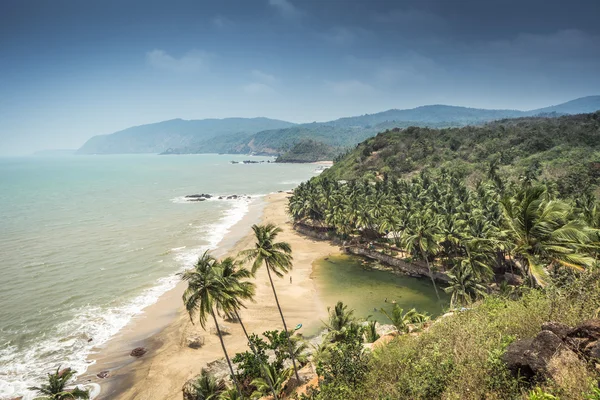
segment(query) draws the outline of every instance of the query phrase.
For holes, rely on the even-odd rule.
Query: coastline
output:
[[[179,283],[175,288],[165,294],[122,332],[101,348],[93,357],[97,361],[77,380],[82,383],[100,383],[102,390],[97,399],[180,399],[181,388],[186,381],[198,374],[207,363],[224,357],[217,336],[210,333],[213,324],[208,323],[206,332],[197,324],[193,326],[181,303],[181,295],[186,286]],[[317,327],[326,315],[326,305],[322,304],[311,277],[313,262],[319,258],[339,253],[339,248],[327,242],[317,241],[300,235],[293,230],[286,212],[287,192],[267,195],[263,201],[253,205],[245,217],[235,225],[212,253],[218,257],[236,256],[238,252],[253,245],[254,239],[251,225],[255,223],[273,223],[283,229],[277,240],[289,242],[293,250],[294,268],[290,274],[292,283],[287,276],[275,282],[283,312],[289,325],[303,324],[305,332],[312,327]],[[268,329],[283,329],[273,298],[266,271],[262,269],[257,272],[255,303],[249,303],[241,315],[248,331],[259,334]],[[232,331],[224,339],[230,356],[247,348],[246,341],[239,324],[220,321]],[[187,338],[194,335],[204,336],[205,344],[199,350],[187,347]],[[139,359],[130,358],[129,352],[138,345],[147,348],[149,352]],[[110,370],[110,377],[104,380],[97,378],[96,374],[106,370]]]

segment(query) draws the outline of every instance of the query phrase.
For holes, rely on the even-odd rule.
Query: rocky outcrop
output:
[[[542,325],[542,330],[536,337],[517,341],[510,345],[502,358],[511,372],[516,376],[520,376],[529,380],[533,380],[549,378],[559,382],[565,376],[575,376],[585,368],[585,361],[600,362],[600,320],[589,320],[574,328],[558,322],[547,322]]]
[[[98,378],[103,379],[107,378],[109,375],[109,371],[102,371],[96,375]]]
[[[147,351],[147,349],[142,347],[137,347],[131,351],[130,356],[138,358],[142,357]]]

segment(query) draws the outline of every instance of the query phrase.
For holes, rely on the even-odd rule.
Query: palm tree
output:
[[[366,344],[367,343],[372,343],[376,341],[380,338],[380,336],[377,332],[377,321],[368,321],[368,323],[364,330],[364,335]]]
[[[196,400],[214,400],[219,399],[224,390],[224,385],[217,382],[213,375],[203,368],[200,375],[192,384],[192,392]]]
[[[448,287],[443,290],[447,293],[451,295],[450,307],[453,308],[457,303],[465,305],[469,304],[474,299],[485,296],[486,292],[485,288],[479,281],[474,274],[466,259],[461,264],[455,267],[452,271],[447,274],[450,278]]]
[[[182,280],[188,282],[188,286],[184,293],[182,298],[189,315],[192,322],[194,314],[198,313],[198,319],[203,329],[206,329],[206,323],[209,315],[212,316],[223,351],[230,370],[232,379],[241,397],[241,391],[234,373],[232,365],[226,349],[216,316],[215,309],[225,311],[231,308],[231,304],[235,302],[238,294],[237,288],[228,287],[227,282],[223,277],[222,268],[218,266],[218,262],[206,251],[198,260],[193,269],[183,272],[181,275]]]
[[[570,219],[572,212],[571,206],[561,201],[551,199],[545,186],[540,185],[526,188],[513,198],[505,198],[502,202],[507,228],[505,232],[512,244],[512,252],[530,276],[533,282],[542,287],[546,285],[548,276],[545,267],[551,265],[558,265],[580,270],[594,264],[594,258],[582,254],[579,250],[590,242],[590,230],[583,221]]]
[[[353,314],[354,310],[347,311],[348,306],[344,305],[342,301],[338,301],[333,310],[328,306],[329,319],[329,323],[328,328],[336,331],[340,331],[350,323],[354,320]]]
[[[253,274],[264,264],[268,274],[269,279],[279,313],[281,317],[288,340],[289,353],[292,361],[297,382],[300,383],[300,379],[298,373],[294,356],[289,332],[277,296],[272,277],[272,273],[280,278],[293,268],[292,261],[291,248],[289,244],[285,242],[276,242],[276,237],[282,230],[273,224],[259,225],[254,224],[252,228],[255,234],[256,242],[254,248],[245,250],[239,253],[249,261],[253,260],[252,269]]]
[[[285,382],[289,379],[292,374],[292,370],[288,368],[278,372],[275,366],[270,365],[265,368],[267,373],[268,379],[269,381],[274,382],[275,392],[276,390],[276,396],[280,396],[283,392]],[[269,390],[267,383],[264,378],[257,378],[250,383],[258,389],[250,396],[254,399],[258,399],[263,397],[267,395]]]
[[[423,323],[430,319],[426,314],[418,313],[415,308],[410,310],[405,313],[403,309],[397,304],[394,304],[391,315],[382,308],[380,311],[387,317],[398,330],[400,332],[408,333],[408,324]]]
[[[250,270],[242,267],[238,261],[231,257],[228,257],[218,263],[219,270],[221,271],[222,277],[227,287],[235,291],[235,296],[227,299],[223,305],[224,310],[226,314],[232,313],[240,324],[246,337],[251,350],[258,359],[256,348],[251,340],[240,316],[239,311],[243,305],[242,300],[253,300],[255,292],[255,283],[246,280],[253,276]],[[275,400],[277,400],[277,395],[268,376],[266,376],[267,381],[272,391]],[[263,366],[261,364],[261,370],[264,370]]]
[[[425,261],[428,269],[429,275],[439,302],[441,300],[437,288],[429,260],[429,256],[436,253],[438,246],[438,236],[439,230],[433,214],[428,210],[422,213],[416,213],[409,221],[407,228],[403,233],[403,246],[411,253],[419,253]]]
[[[56,400],[79,399],[89,399],[90,397],[88,390],[82,390],[77,387],[70,389],[65,388],[76,373],[69,368],[61,371],[59,366],[55,373],[48,374],[48,382],[38,387],[29,387],[29,390],[34,390],[38,392],[42,395],[34,400]]]

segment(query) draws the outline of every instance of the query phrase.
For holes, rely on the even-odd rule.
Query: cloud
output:
[[[292,4],[290,0],[269,0],[269,5],[276,8],[280,12],[283,17],[288,18],[294,18],[298,17],[302,15],[302,11]]]
[[[242,89],[245,93],[253,95],[262,95],[275,93],[275,90],[270,86],[264,83],[258,82],[252,82],[242,87]]]
[[[192,73],[200,71],[206,67],[209,56],[207,53],[197,50],[193,50],[178,58],[172,56],[163,50],[156,49],[146,53],[146,60],[148,64],[157,69],[177,73]]]
[[[278,79],[273,75],[264,72],[259,70],[252,70],[251,73],[252,77],[256,80],[262,83],[269,85],[273,85],[277,83]]]
[[[233,23],[229,18],[218,15],[214,17],[213,18],[211,22],[212,22],[213,26],[217,27],[215,28],[223,29],[234,24]]]
[[[330,43],[336,45],[348,45],[354,42],[356,38],[356,33],[347,28],[341,27],[334,27],[322,36]]]
[[[326,86],[337,95],[345,96],[356,95],[370,95],[375,93],[375,88],[368,84],[358,80],[352,79],[353,80],[334,81],[326,81]]]

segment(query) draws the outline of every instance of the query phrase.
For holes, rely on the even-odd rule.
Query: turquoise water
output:
[[[420,312],[426,312],[433,316],[440,315],[449,303],[449,297],[440,289],[441,303],[437,299],[430,279],[416,278],[373,269],[360,258],[345,256],[337,256],[315,262],[312,275],[321,295],[323,302],[329,307],[333,308],[338,301],[342,301],[351,309],[355,310],[355,316],[362,318],[368,317],[381,323],[390,324],[386,316],[378,310],[382,308],[390,313],[395,302],[406,311],[415,308]]]
[[[0,158],[0,274],[0,399],[24,394],[32,398],[25,388],[37,382],[60,364],[84,373],[92,347],[105,342],[177,282],[176,273],[192,263],[201,252],[214,247],[247,211],[250,203],[271,192],[289,189],[314,175],[314,165],[270,164],[229,164],[230,160],[244,160],[249,156],[192,155],[184,156],[131,155],[127,156],[76,156],[56,158]],[[187,202],[183,196],[195,193],[250,195],[252,199]]]

